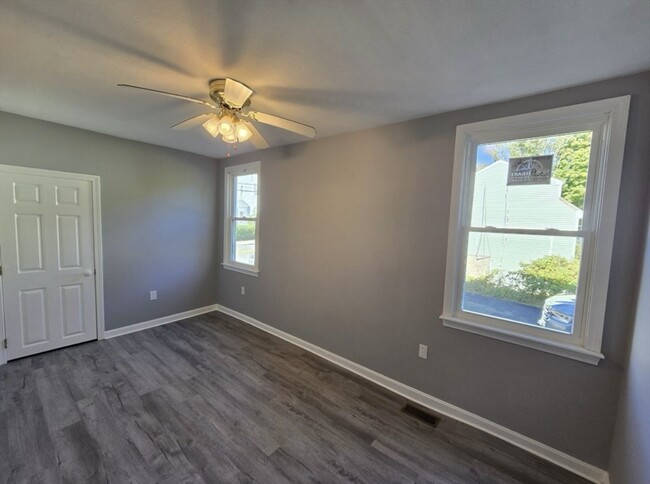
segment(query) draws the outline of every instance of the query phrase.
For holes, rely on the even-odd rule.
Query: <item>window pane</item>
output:
[[[236,213],[232,214],[236,217],[249,217],[253,218],[257,217],[257,202],[258,180],[258,175],[256,174],[243,175],[235,177],[235,202],[234,207]]]
[[[241,263],[255,266],[255,256],[256,222],[252,221],[234,221],[234,231],[235,261]]]
[[[547,137],[514,140],[506,142],[479,145],[477,149],[476,167],[471,212],[471,226],[476,227],[494,227],[505,228],[579,230],[582,218],[592,138],[592,131],[586,131]]]
[[[462,310],[467,311],[571,334],[573,330],[573,321],[583,239],[574,237],[470,232],[468,240],[468,253],[466,263],[466,275],[463,290]]]

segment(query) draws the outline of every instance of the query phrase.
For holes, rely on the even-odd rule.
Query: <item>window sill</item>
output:
[[[444,314],[439,317],[443,320],[443,326],[484,336],[550,353],[594,365],[598,365],[601,359],[605,358],[602,353],[586,349],[580,346],[562,343],[532,336],[522,334],[517,332],[494,328],[494,327],[460,318]]]
[[[246,268],[244,267],[239,266],[226,263],[222,263],[223,268],[228,270],[245,274],[256,277],[260,276],[259,275],[259,270]]]

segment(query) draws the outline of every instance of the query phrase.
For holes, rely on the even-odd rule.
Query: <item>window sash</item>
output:
[[[591,258],[587,248],[590,235],[594,233],[595,222],[592,209],[594,185],[599,156],[600,140],[607,117],[601,114],[591,116],[559,122],[551,120],[533,127],[525,126],[509,130],[498,129],[473,133],[467,144],[467,150],[464,161],[464,183],[460,208],[461,222],[458,234],[462,243],[462,248],[458,253],[456,268],[457,279],[454,294],[454,309],[458,314],[478,320],[489,326],[506,329],[523,334],[537,335],[545,339],[560,341],[581,346],[584,342],[584,326],[582,317],[586,302],[584,296],[584,286],[587,282],[588,262]],[[479,145],[490,143],[499,143],[522,139],[557,136],[580,131],[593,131],[585,197],[582,228],[578,231],[569,231],[551,228],[547,229],[504,228],[491,226],[479,227],[471,225],[471,213],[477,164],[476,159]],[[485,232],[490,233],[570,236],[581,237],[583,241],[583,249],[579,275],[574,318],[574,329],[572,334],[557,333],[541,327],[537,328],[513,321],[466,311],[462,309],[462,296],[466,273],[465,263],[467,258],[469,232]]]
[[[245,266],[247,268],[253,268],[257,267],[257,259],[258,255],[257,240],[258,240],[257,233],[258,229],[257,225],[257,221],[252,219],[246,219],[243,221],[250,221],[255,222],[255,235],[254,239],[255,245],[255,264],[250,264],[245,262],[241,262],[236,260],[237,255],[237,251],[236,224],[234,219],[230,227],[231,251],[230,258],[230,262],[234,264]]]
[[[532,235],[561,236],[578,237],[584,237],[591,233],[585,230],[572,231],[557,229],[530,229],[508,228],[503,228],[491,226],[478,227],[474,226],[471,226],[464,229],[470,232],[511,234]]]
[[[458,268],[455,295],[454,313],[474,319],[484,324],[507,330],[514,331],[529,335],[571,344],[582,344],[584,337],[583,311],[585,286],[590,268],[585,262],[586,258],[585,246],[589,235],[583,231],[537,230],[532,229],[528,230],[492,229],[488,230],[467,228],[463,231],[462,248],[458,254]],[[466,263],[469,251],[469,232],[512,234],[547,236],[561,236],[578,237],[582,239],[583,247],[579,271],[576,296],[576,304],[574,316],[573,332],[569,334],[558,332],[542,327],[537,327],[518,321],[464,310],[462,306],[464,290],[466,279]]]
[[[503,135],[502,130],[490,134],[484,133],[472,137],[468,144],[470,152],[466,158],[466,183],[461,210],[463,223],[459,233],[463,242],[462,250],[458,252],[457,267],[457,279],[454,309],[458,314],[478,320],[487,325],[512,331],[574,345],[584,345],[586,328],[584,322],[585,306],[589,303],[585,290],[592,258],[591,249],[591,237],[595,232],[597,211],[591,206],[594,202],[595,178],[600,175],[599,165],[600,149],[606,115],[596,115],[588,118],[560,123],[551,121],[542,125],[531,128],[523,127]],[[477,226],[470,225],[476,170],[476,158],[479,145],[490,143],[498,143],[530,138],[558,136],[580,131],[592,131],[592,138],[583,211],[583,220],[581,230],[571,231],[551,228],[543,229],[531,229],[511,227]],[[542,327],[537,328],[519,322],[471,312],[462,309],[462,297],[466,275],[466,263],[468,252],[468,238],[470,232],[535,235],[573,236],[582,238],[583,242],[572,334],[558,333]]]

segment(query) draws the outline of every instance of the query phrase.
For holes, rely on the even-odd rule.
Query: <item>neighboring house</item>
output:
[[[257,185],[256,174],[254,179],[252,176],[241,177],[237,190],[237,216],[244,217],[254,216],[257,208]]]
[[[248,217],[251,213],[250,209],[250,205],[249,203],[245,201],[246,196],[240,196],[242,197],[238,200],[237,209],[237,215],[240,217]]]
[[[579,230],[583,214],[582,210],[563,199],[561,195],[563,182],[552,177],[551,184],[507,186],[508,161],[497,161],[476,172],[471,223],[475,226],[509,228]],[[577,237],[517,235],[509,234],[471,233],[469,246],[467,276],[479,276],[496,269],[506,271],[517,270],[522,262],[527,262],[549,255],[558,255],[571,260],[576,254]],[[532,248],[530,241],[532,236],[536,242]]]

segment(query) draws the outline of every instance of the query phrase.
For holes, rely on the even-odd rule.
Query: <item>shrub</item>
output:
[[[540,258],[530,262],[521,264],[521,268],[517,273],[524,290],[534,295],[539,297],[543,300],[551,296],[562,293],[576,293],[579,270],[579,259],[574,259],[570,260],[560,256],[551,255]]]
[[[522,263],[519,270],[510,272],[494,271],[488,275],[468,280],[465,285],[466,291],[541,307],[547,298],[562,293],[576,293],[579,270],[579,259],[570,260],[560,256],[551,255],[540,258],[527,263]]]
[[[251,240],[255,239],[255,222],[241,222],[236,224],[236,241],[242,241]]]
[[[465,291],[493,297],[500,299],[513,301],[525,304],[534,305],[540,305],[539,298],[527,292],[521,288],[516,277],[516,272],[510,272],[494,271],[485,276],[471,279],[465,283]]]

